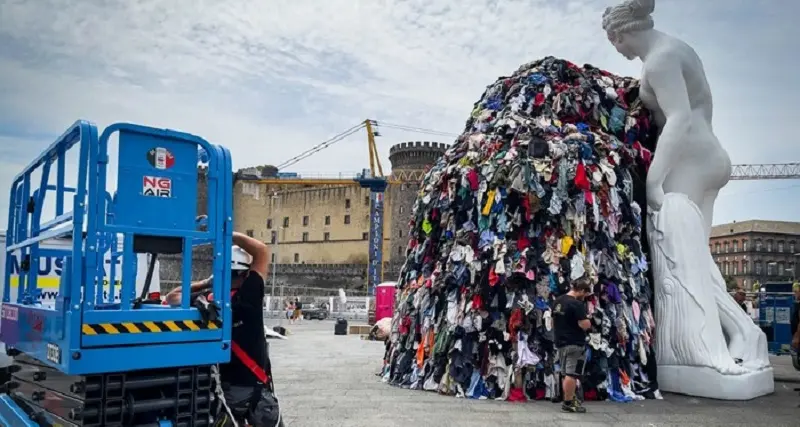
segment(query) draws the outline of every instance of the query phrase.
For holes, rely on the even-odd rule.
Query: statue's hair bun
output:
[[[628,5],[631,9],[632,15],[637,18],[641,19],[649,17],[654,11],[655,5],[655,0],[629,0]]]

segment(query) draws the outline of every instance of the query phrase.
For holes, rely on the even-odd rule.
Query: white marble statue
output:
[[[708,246],[714,204],[720,189],[728,182],[731,171],[731,159],[714,134],[712,126],[712,97],[701,60],[693,49],[684,42],[654,29],[653,14],[655,0],[628,0],[606,10],[603,16],[603,27],[617,51],[631,61],[638,57],[643,63],[640,94],[642,101],[654,114],[660,133],[653,161],[648,174],[646,188],[649,211],[648,225],[655,290],[656,332],[655,341],[659,385],[662,391],[729,400],[746,400],[774,392],[774,381],[767,351],[766,337],[727,292],[724,280],[712,258]]]

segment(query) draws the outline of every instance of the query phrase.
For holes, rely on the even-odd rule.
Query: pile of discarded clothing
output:
[[[634,200],[634,175],[646,169],[653,155],[641,141],[652,141],[651,115],[638,98],[638,80],[616,76],[591,66],[580,67],[565,60],[549,57],[524,65],[511,76],[496,80],[477,103],[462,135],[425,176],[415,203],[406,263],[401,271],[390,345],[385,358],[383,380],[393,385],[477,399],[528,400],[560,400],[559,368],[553,343],[552,300],[569,290],[570,282],[586,277],[595,287],[587,302],[592,325],[586,344],[588,358],[582,382],[582,399],[628,401],[659,396],[645,368],[654,356],[652,345],[654,325],[647,260],[641,242],[643,222],[642,208]]]

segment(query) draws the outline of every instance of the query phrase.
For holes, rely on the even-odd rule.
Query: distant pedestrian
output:
[[[303,314],[302,311],[303,305],[299,298],[297,298],[295,302],[295,319],[298,323],[302,323],[303,318]]]
[[[302,310],[302,305],[299,300],[299,298],[296,298],[296,299],[292,301],[293,313],[292,311],[291,319],[291,323],[294,324],[295,322],[299,322],[301,320]]]
[[[285,315],[287,320],[291,320],[294,312],[294,304],[291,300],[287,300],[285,303]]]
[[[562,411],[576,413],[585,413],[586,410],[576,396],[577,383],[583,374],[585,359],[585,347],[587,332],[590,328],[591,324],[588,318],[584,300],[591,293],[592,287],[588,280],[582,278],[573,283],[569,292],[555,300],[553,312],[554,320],[554,338],[558,353],[562,377],[562,386],[563,396]]]
[[[738,305],[749,315],[749,312],[746,300],[746,296],[745,292],[741,291],[737,291],[734,295],[734,298]]]

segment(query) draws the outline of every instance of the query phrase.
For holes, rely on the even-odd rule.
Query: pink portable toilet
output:
[[[393,312],[395,297],[396,287],[396,282],[385,282],[380,284],[376,287],[375,300],[375,323],[385,318],[390,318],[393,316]]]

